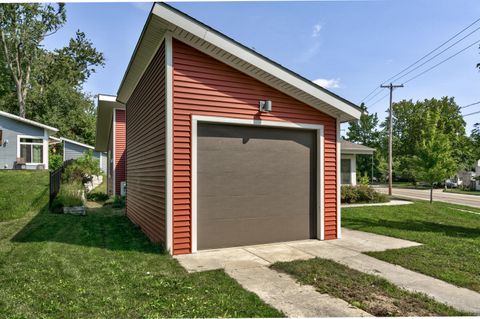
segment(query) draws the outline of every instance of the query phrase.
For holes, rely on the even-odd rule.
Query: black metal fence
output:
[[[60,191],[62,179],[62,175],[66,167],[72,163],[75,160],[71,159],[70,160],[64,161],[62,166],[55,170],[51,171],[50,172],[50,181],[49,202],[49,208],[51,208],[54,200]]]
[[[50,182],[49,203],[49,208],[51,208],[54,200],[58,194],[60,190],[61,182],[62,175],[64,167],[63,166],[55,170],[51,171],[50,172]]]

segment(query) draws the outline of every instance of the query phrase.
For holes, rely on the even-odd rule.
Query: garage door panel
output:
[[[197,154],[197,191],[198,249],[205,249],[303,239],[315,237],[316,165],[316,135],[314,131],[259,127],[201,123],[198,127]]]
[[[208,216],[204,216],[200,219],[207,223],[219,218],[253,218],[258,216],[263,217],[290,216],[298,216],[302,215],[308,218],[309,213],[300,197],[296,198],[289,196],[283,196],[284,198],[279,198],[275,201],[271,201],[271,195],[241,196],[227,196],[222,197],[218,196],[212,197],[207,197],[198,204],[198,212],[208,211]],[[267,200],[269,205],[264,205]],[[229,206],[225,207],[227,201]]]
[[[273,226],[270,218],[234,219],[220,219],[213,223],[206,224],[198,231],[198,241],[200,249],[241,246],[246,245],[270,243],[275,242],[299,240],[310,238],[309,227],[309,223],[301,216],[293,217],[289,214],[288,216],[278,217],[277,221]],[[215,242],[210,244],[212,236],[215,238]]]
[[[210,150],[206,149],[199,151],[197,157],[210,162],[208,169],[210,171],[234,171],[265,172],[266,165],[269,167],[268,171],[279,171],[285,168],[285,162],[294,169],[298,168],[294,171],[299,171],[303,167],[308,166],[310,162],[308,157],[310,150],[306,147],[300,144],[294,143],[278,143],[269,145],[269,150],[267,153],[264,147],[252,150],[250,145],[254,143],[242,144],[240,140],[231,139],[229,142],[232,144],[240,144],[242,147],[238,149],[223,149],[219,146]],[[230,158],[228,162],[217,161],[223,157],[226,153],[236,154]],[[208,168],[200,166],[198,172],[201,173]],[[205,144],[209,141],[203,141]],[[210,143],[214,143],[212,140]]]
[[[280,195],[288,195],[292,197],[300,197],[302,201],[305,196],[305,192],[310,192],[310,184],[301,183],[309,176],[300,176],[292,174],[279,175],[267,174],[259,174],[253,178],[249,179],[236,173],[229,172],[218,175],[208,174],[199,174],[197,178],[209,181],[208,187],[198,188],[197,193],[199,197],[208,196],[238,196],[242,195],[247,196],[265,195],[269,194],[281,197]],[[231,183],[222,183],[226,178]],[[290,187],[292,184],[297,185],[295,188]]]

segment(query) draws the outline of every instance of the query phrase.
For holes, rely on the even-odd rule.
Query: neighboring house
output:
[[[163,3],[155,3],[118,91],[117,102],[126,105],[127,132],[127,216],[143,230],[151,240],[163,243],[171,254],[186,254],[205,249],[315,238],[322,240],[340,238],[340,123],[358,119],[362,111],[356,106],[194,19]],[[100,105],[97,126],[109,126],[110,117],[102,115]],[[108,133],[100,131],[97,140],[107,139]]]
[[[106,168],[107,176],[107,191],[109,195],[124,195],[125,189],[126,174],[125,165],[126,128],[125,107],[124,105],[116,101],[116,97],[107,95],[98,95],[96,133],[95,150],[99,152],[107,152]]]
[[[354,143],[341,139],[341,185],[350,185],[355,186],[357,182],[356,169],[356,155],[373,155],[375,149],[359,144]]]
[[[480,191],[480,159],[476,162],[475,169],[475,175],[477,179],[476,178],[475,185],[475,190]]]
[[[0,169],[48,169],[48,155],[49,136],[58,132],[58,129],[30,120],[6,112],[0,111]]]
[[[95,151],[93,146],[82,143],[65,138],[59,138],[63,143],[63,160],[66,161],[79,158],[83,156],[88,151],[92,150],[92,157],[98,160],[101,169],[105,174],[107,171],[107,154],[104,152]]]

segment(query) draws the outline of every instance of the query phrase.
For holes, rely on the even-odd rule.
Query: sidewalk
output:
[[[342,229],[343,239],[327,241],[309,240],[202,251],[195,254],[175,256],[187,271],[202,271],[222,268],[245,288],[255,293],[266,302],[290,316],[313,316],[320,317],[330,316],[335,313],[339,316],[364,316],[369,315],[357,308],[351,306],[341,299],[331,297],[314,291],[313,287],[300,285],[287,275],[278,273],[268,268],[270,264],[280,261],[291,261],[300,259],[321,258],[330,259],[354,269],[382,277],[402,288],[412,291],[421,292],[441,302],[463,311],[480,314],[480,294],[404,268],[374,258],[361,253],[368,251],[383,251],[389,249],[398,249],[420,245],[414,242],[365,232]]]

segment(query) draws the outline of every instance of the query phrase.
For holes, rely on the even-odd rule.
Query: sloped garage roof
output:
[[[155,3],[153,6],[131,59],[119,89],[117,98],[119,102],[126,103],[162,41],[166,32],[170,32],[173,37],[226,64],[311,106],[344,122],[358,119],[362,112],[356,105],[321,87],[275,62],[256,52],[208,26],[164,3]]]

